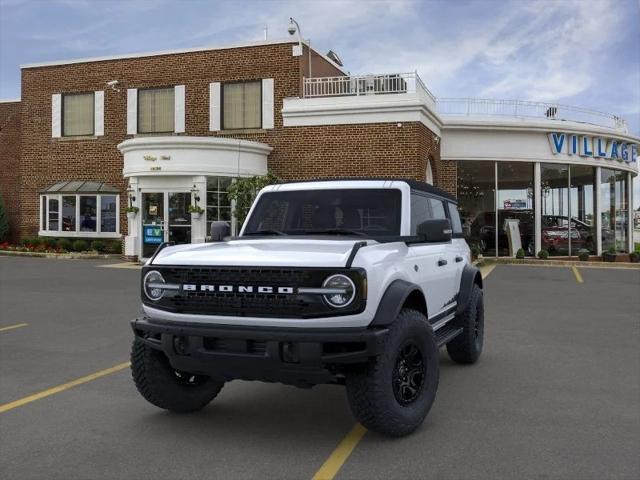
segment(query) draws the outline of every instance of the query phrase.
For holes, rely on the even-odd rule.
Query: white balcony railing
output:
[[[535,118],[551,120],[564,120],[591,124],[628,132],[627,125],[624,119],[614,115],[584,108],[554,103],[537,102],[517,100],[501,100],[466,98],[438,98],[437,103],[437,110],[440,115],[469,116],[494,116]]]
[[[426,87],[416,72],[409,73],[375,74],[352,76],[318,77],[304,79],[304,89],[303,94],[304,98],[321,97],[352,96],[389,94],[417,93],[418,89],[424,91],[435,103],[435,98]]]

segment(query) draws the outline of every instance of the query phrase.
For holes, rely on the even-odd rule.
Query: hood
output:
[[[234,240],[218,243],[190,244],[164,248],[153,261],[153,265],[191,265],[226,266],[321,267],[344,267],[354,244],[362,239],[322,240],[312,239],[269,238],[268,239]],[[377,242],[368,240],[369,245]]]

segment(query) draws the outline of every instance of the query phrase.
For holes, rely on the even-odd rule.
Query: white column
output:
[[[201,243],[205,242],[205,239],[208,234],[206,226],[206,194],[207,180],[206,176],[194,176],[192,185],[195,185],[197,192],[193,195],[200,197],[200,201],[196,203],[205,210],[205,213],[201,215],[199,219],[194,219],[192,216],[191,233],[191,243]]]
[[[601,167],[596,167],[596,177],[594,187],[595,214],[596,242],[596,255],[602,255],[602,236],[601,213],[600,184],[601,180]]]
[[[141,229],[141,218],[143,213],[141,208],[135,217],[136,218],[127,221],[127,233],[125,236],[125,250],[124,254],[127,256],[136,256],[141,259],[142,249],[142,237],[139,233]],[[133,192],[135,199],[130,205],[140,207],[141,205],[141,194],[138,190],[138,177],[131,177],[129,180],[129,187]],[[129,192],[127,192],[127,205],[130,203],[128,198]]]
[[[633,179],[632,174],[628,172],[627,175],[628,199],[628,252],[630,253],[634,251],[634,243],[633,239],[634,229],[634,220],[633,197]]]
[[[539,161],[534,164],[534,217],[535,239],[535,245],[533,255],[535,256],[542,248],[541,229],[542,207],[542,203],[541,199],[542,195],[541,182],[541,166]]]

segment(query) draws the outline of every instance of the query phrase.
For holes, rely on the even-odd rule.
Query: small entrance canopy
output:
[[[67,193],[72,194],[116,194],[120,193],[120,189],[109,185],[103,182],[92,181],[71,180],[73,181],[64,181],[56,183],[41,191],[42,194],[51,194],[49,193],[63,194]]]

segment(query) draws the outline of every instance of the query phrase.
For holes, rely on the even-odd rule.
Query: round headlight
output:
[[[165,289],[160,287],[166,283],[164,279],[161,274],[157,271],[154,270],[147,273],[144,278],[143,285],[144,292],[147,297],[152,301],[156,301],[160,300],[164,296]]]
[[[343,308],[351,304],[355,297],[356,293],[356,289],[352,280],[347,276],[340,274],[329,276],[323,283],[323,288],[330,289],[335,289],[336,293],[329,293],[323,296],[326,302],[331,306],[335,308]]]

